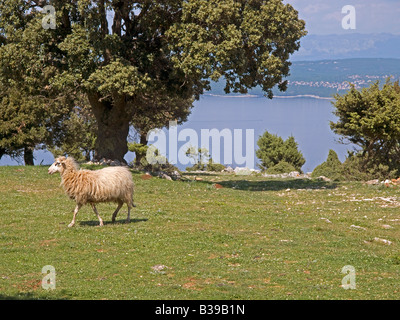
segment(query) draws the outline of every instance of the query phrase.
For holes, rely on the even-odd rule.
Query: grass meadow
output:
[[[137,206],[131,214],[131,223],[125,223],[127,208],[121,209],[115,224],[110,223],[115,204],[99,204],[97,208],[105,224],[102,228],[89,205],[79,211],[76,227],[68,228],[75,204],[65,194],[60,185],[60,175],[47,175],[47,167],[41,166],[30,167],[10,166],[0,168],[0,299],[122,299],[251,299],[400,299],[400,293],[400,207],[399,189],[352,182],[341,183],[302,179],[267,179],[261,176],[238,176],[226,174],[185,174],[186,181],[170,181],[154,177],[148,180],[141,172],[132,172],[136,189],[134,199]],[[53,291],[42,288],[42,268],[47,265],[54,266],[56,274],[56,287]],[[344,290],[342,268],[349,265],[354,267],[356,288]],[[391,244],[379,242],[376,238],[389,240]]]

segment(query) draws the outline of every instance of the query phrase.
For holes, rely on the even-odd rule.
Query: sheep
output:
[[[117,202],[118,206],[111,217],[114,223],[118,212],[125,202],[128,207],[127,223],[130,222],[130,209],[135,206],[133,202],[133,196],[134,186],[132,176],[129,170],[124,167],[109,167],[98,170],[87,170],[79,169],[78,165],[72,157],[67,158],[63,156],[55,159],[55,161],[48,169],[48,174],[53,174],[58,171],[61,176],[61,183],[67,195],[72,199],[76,201],[76,205],[72,220],[68,227],[72,227],[75,225],[77,213],[82,206],[86,204],[90,204],[94,212],[99,220],[100,226],[103,226],[103,221],[96,208],[95,204],[102,202]]]

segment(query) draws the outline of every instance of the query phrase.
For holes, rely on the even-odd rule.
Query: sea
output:
[[[280,136],[284,139],[293,136],[306,161],[302,168],[302,172],[310,172],[318,165],[326,160],[330,149],[334,150],[338,155],[340,160],[344,161],[349,151],[354,149],[355,145],[343,144],[338,141],[340,137],[334,134],[330,128],[330,121],[337,121],[331,99],[311,96],[276,97],[269,99],[263,96],[249,95],[216,95],[206,94],[194,103],[194,107],[186,122],[171,129],[163,129],[164,140],[154,137],[150,142],[155,144],[166,157],[172,163],[182,170],[191,165],[187,157],[184,161],[181,156],[188,146],[202,147],[206,146],[215,161],[231,167],[246,167],[257,170],[259,161],[254,152],[258,147],[257,140],[265,131]],[[54,159],[51,153],[46,150],[36,150],[34,153],[35,165],[50,165]],[[14,160],[7,156],[3,156],[0,160],[0,165],[23,165],[22,160]],[[129,151],[124,157],[127,162],[133,161],[135,154]],[[167,141],[164,150],[159,142]],[[207,143],[207,133],[211,134]],[[217,137],[214,142],[213,135]]]

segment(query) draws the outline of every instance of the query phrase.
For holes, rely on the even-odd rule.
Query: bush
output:
[[[267,130],[258,140],[257,143],[260,149],[256,150],[256,155],[262,162],[258,165],[262,170],[266,170],[273,167],[283,161],[293,166],[295,170],[291,171],[297,171],[302,172],[301,169],[305,162],[305,160],[302,154],[298,149],[298,145],[293,136],[291,136],[286,140],[284,140],[280,137],[274,134],[270,134]]]
[[[220,172],[226,168],[223,164],[216,163],[215,164],[211,158],[210,159],[207,165],[207,171],[209,171]]]
[[[317,166],[313,171],[311,175],[312,178],[316,178],[320,176],[324,176],[336,181],[343,180],[345,179],[344,172],[344,167],[342,163],[340,161],[335,151],[331,149],[329,152],[328,156],[326,161]]]
[[[209,157],[209,153],[207,149],[203,148],[201,148],[189,147],[186,152],[187,157],[191,158],[194,162],[194,165],[191,167],[186,167],[186,171],[206,171],[207,169],[207,160],[208,162],[212,159]]]
[[[221,164],[217,163],[214,163],[211,158],[210,158],[207,164],[197,163],[195,164],[191,167],[186,167],[186,171],[190,172],[191,171],[209,171],[220,172],[225,169],[225,166]]]
[[[136,158],[135,159],[133,162],[136,166],[141,167],[146,166],[148,163],[146,159],[145,160],[147,149],[148,151],[148,146],[144,144],[138,143],[128,143],[128,150],[135,153]]]
[[[190,172],[191,171],[206,171],[206,166],[205,164],[197,163],[195,164],[191,167],[186,167],[186,171]]]
[[[176,172],[180,173],[179,169],[173,165],[169,163],[165,157],[160,154],[159,150],[154,147],[153,145],[149,146],[138,143],[128,143],[128,147],[129,151],[135,152],[137,157],[139,157],[139,162],[137,158],[134,161],[134,167],[139,170],[147,171],[152,172],[164,172],[169,175],[172,175]]]
[[[343,175],[347,180],[364,181],[375,179],[383,180],[388,179],[397,178],[398,173],[398,169],[389,168],[391,167],[386,164],[374,162],[365,155],[364,156],[360,153],[349,152],[347,159],[343,162]]]
[[[397,178],[398,170],[389,167],[389,165],[373,161],[361,152],[357,153],[353,152],[349,152],[345,161],[341,163],[336,153],[332,150],[330,150],[327,160],[323,163],[317,166],[313,171],[311,175],[314,179],[320,176],[325,176],[333,180],[365,181],[376,179],[383,180],[388,179]]]
[[[266,172],[268,174],[278,174],[289,173],[295,171],[297,171],[295,167],[289,163],[285,161],[282,161],[277,164],[267,169]]]

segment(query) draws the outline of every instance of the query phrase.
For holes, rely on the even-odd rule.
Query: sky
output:
[[[382,33],[390,33],[400,35],[400,0],[284,0],[284,3],[290,3],[299,13],[299,17],[306,21],[306,28],[310,34],[317,35],[359,33],[363,34]],[[355,9],[355,29],[344,29],[342,26],[342,20],[347,14],[342,12],[342,8],[347,5],[352,5]]]

